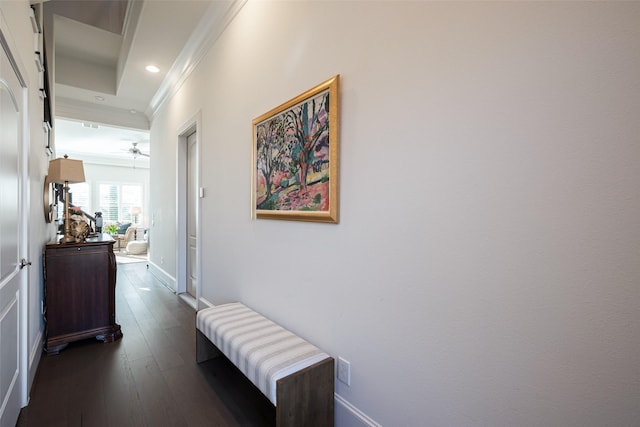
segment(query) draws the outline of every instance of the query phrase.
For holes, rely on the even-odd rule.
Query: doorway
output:
[[[197,209],[198,193],[197,168],[198,164],[197,149],[197,134],[194,132],[188,136],[186,141],[187,149],[187,202],[186,206],[187,210],[187,277],[186,290],[189,295],[197,300],[198,279],[197,270],[197,239]]]
[[[204,196],[203,190],[200,186],[200,154],[201,153],[199,114],[184,126],[178,133],[177,168],[177,206],[182,206],[186,208],[176,210],[178,228],[177,233],[177,275],[176,292],[197,311],[201,295],[199,281],[201,276],[200,209],[200,199]]]

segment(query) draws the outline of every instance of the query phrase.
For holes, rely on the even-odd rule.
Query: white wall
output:
[[[26,307],[28,315],[27,334],[26,338],[29,355],[29,386],[33,381],[41,353],[44,328],[41,311],[41,303],[43,299],[42,251],[44,246],[55,233],[53,226],[46,226],[43,211],[43,183],[47,172],[49,159],[45,150],[46,142],[42,125],[43,119],[43,105],[39,98],[39,78],[34,59],[34,35],[29,18],[29,3],[25,1],[12,1],[0,1],[0,20],[2,20],[2,30],[9,39],[10,47],[27,86],[28,136],[28,182],[25,192],[29,202],[30,210],[26,219],[28,230],[28,257],[32,264],[28,271],[28,294]]]
[[[352,386],[336,382],[336,393],[371,419],[385,426],[574,426],[635,425],[640,418],[639,327],[640,235],[640,2],[567,3],[483,2],[283,2],[249,1],[185,84],[157,115],[152,124],[151,203],[155,219],[152,261],[175,277],[175,162],[178,129],[199,111],[202,116],[202,184],[208,192],[202,206],[203,297],[217,304],[239,299],[333,354],[352,362]],[[250,219],[251,120],[339,72],[341,76],[341,222],[337,225]],[[362,425],[339,406],[337,426]]]

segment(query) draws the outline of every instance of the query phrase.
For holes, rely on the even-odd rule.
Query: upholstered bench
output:
[[[240,303],[230,303],[204,309],[197,313],[196,330],[197,337],[196,350],[198,364],[223,353],[276,407],[276,426],[334,426],[334,359],[308,342]]]

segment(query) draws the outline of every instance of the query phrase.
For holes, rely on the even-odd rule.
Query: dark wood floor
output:
[[[29,405],[21,411],[17,426],[265,426],[274,424],[275,410],[268,400],[223,357],[199,365],[195,361],[195,313],[192,308],[160,283],[146,268],[146,263],[118,265],[118,277],[116,289],[116,317],[124,335],[121,340],[106,344],[92,339],[71,344],[58,355],[42,357],[31,393]]]

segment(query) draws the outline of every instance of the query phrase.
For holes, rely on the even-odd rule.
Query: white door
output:
[[[199,196],[198,191],[197,168],[197,137],[195,132],[187,137],[187,293],[197,299],[197,205]]]
[[[26,252],[24,228],[26,225],[24,203],[21,193],[24,167],[24,159],[22,153],[22,98],[23,87],[4,47],[5,43],[0,43],[0,275],[0,427],[15,426],[22,405],[21,390],[24,386],[25,373],[21,366],[23,355],[21,351],[21,340],[27,337],[21,337],[20,330],[23,315],[21,309],[26,280],[26,271],[22,270],[20,261]],[[4,41],[0,33],[0,42]]]

